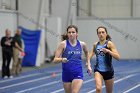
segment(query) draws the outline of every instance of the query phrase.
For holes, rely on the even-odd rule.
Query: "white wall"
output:
[[[117,28],[125,32],[129,33],[138,38],[137,42],[133,42],[133,41],[129,39],[125,39],[124,36],[115,30],[108,27],[107,23],[104,22],[98,19],[79,19],[77,20],[77,24],[79,28],[79,38],[87,43],[90,51],[93,43],[94,42],[98,40],[98,38],[96,34],[96,29],[99,25],[103,25],[107,26],[108,30],[108,31],[111,35],[113,39],[112,39],[121,55],[122,58],[131,59],[135,59],[133,58],[139,59],[140,55],[140,50],[137,48],[140,46],[138,42],[139,40],[139,34],[137,30],[138,29],[140,29],[139,26],[140,22],[138,18],[138,20],[132,19],[123,19],[119,18],[121,19],[108,19],[104,20],[106,21],[113,25]],[[88,14],[83,14],[86,12],[90,12],[93,14],[99,11],[97,11],[99,8],[101,9],[102,7],[99,6],[104,6],[103,8],[104,8],[107,9],[102,11],[107,11],[108,15],[104,14],[106,13],[101,12],[100,16],[102,16],[103,13],[105,18],[105,16],[109,16],[111,17],[116,15],[120,17],[122,16],[126,17],[130,17],[130,9],[131,5],[130,0],[126,3],[125,4],[126,0],[124,1],[119,0],[119,1],[118,1],[114,0],[103,0],[105,1],[99,0],[91,0],[93,5],[91,11],[87,10],[89,9],[88,5],[90,0],[87,1],[87,3],[86,0],[78,0],[81,1],[80,4],[80,5],[83,10],[84,7],[85,12],[83,11],[80,12],[80,15],[82,15],[86,16]],[[29,21],[31,20],[27,19],[30,18],[36,21],[38,20],[39,6],[39,1],[41,0],[19,0],[20,5],[19,3],[20,12],[21,12],[26,16],[29,18],[25,18],[21,17],[19,21],[20,25],[24,25],[25,27],[33,29],[36,28],[36,24]],[[70,0],[52,0],[52,7],[51,5],[52,11],[52,15],[49,15],[47,12],[49,12],[49,10],[44,10],[47,16],[47,13],[48,15],[49,16],[55,18],[59,17],[62,21],[62,34],[66,29],[68,24],[67,24],[70,12],[69,10]],[[134,17],[138,17],[139,16],[139,12],[135,12],[139,10],[139,0],[133,0],[134,6],[133,4],[134,11],[133,9]],[[118,7],[120,6],[123,10],[121,11],[117,10],[121,8],[111,8],[113,2],[113,5]],[[47,3],[45,7],[47,8],[50,8],[46,6],[49,4],[48,3]],[[122,15],[119,15],[118,12],[121,12]],[[130,45],[132,47],[134,47],[129,49]],[[95,10],[94,11],[95,7],[97,10]],[[52,30],[51,28],[48,30]],[[121,1],[121,2],[124,2],[122,3],[119,2]],[[96,4],[96,5],[93,4],[97,3]],[[111,12],[114,11],[114,13]],[[45,0],[47,1],[49,0]]]
[[[136,17],[140,17],[140,11],[139,13],[140,9],[140,0],[133,0],[134,5],[133,6],[133,16]]]
[[[16,0],[0,0],[0,9],[3,9],[5,6],[5,8],[11,10],[9,9],[14,10],[16,9]]]
[[[55,50],[57,49],[58,45],[59,44],[61,40],[62,26],[61,18],[57,17],[58,18],[54,17],[55,18],[51,17],[48,17],[47,20],[47,31],[45,33],[46,39],[47,49],[46,48],[47,56],[48,57],[54,56]]]
[[[94,42],[98,41],[98,39],[96,31],[97,27],[102,25],[108,28],[108,32],[112,38],[112,40],[115,44],[117,48],[120,53],[122,59],[140,59],[140,48],[139,50],[140,44],[140,30],[139,32],[140,26],[139,27],[140,21],[140,19],[116,19],[118,20],[112,19],[101,20],[95,19],[78,19],[77,22],[79,30],[79,39],[86,42],[88,46],[89,50],[91,50]],[[131,35],[135,37],[134,40],[131,40],[129,37],[128,39],[124,38],[126,36],[117,31],[119,31],[126,33],[130,33],[128,34]],[[135,38],[137,39],[135,42]]]
[[[108,18],[120,18],[124,17],[126,18],[131,16],[131,0],[92,0],[92,14],[93,14],[99,17]]]
[[[88,16],[88,14],[92,11],[89,10],[89,6],[90,6],[88,2],[90,1],[88,0],[79,0],[79,6],[78,4],[79,11],[78,9],[79,13],[78,11],[80,17],[81,16]],[[85,12],[86,10],[86,14]],[[83,9],[85,10],[82,10]]]
[[[95,15],[99,17],[108,18],[120,18],[124,17],[122,18],[138,17],[140,18],[140,11],[139,13],[140,7],[140,0],[79,0],[79,15],[81,16],[85,16],[87,15],[88,17],[88,13],[91,13],[91,15]]]
[[[17,16],[19,16],[18,20],[19,24],[20,25],[29,29],[36,29],[37,27],[38,22],[39,10],[39,6],[40,0],[19,0],[19,8],[18,12],[19,10],[19,15]]]
[[[21,25],[28,28],[35,29],[37,25],[38,19],[39,14],[40,16],[40,10],[39,12],[40,6],[40,4],[41,0],[24,0],[19,0],[19,12],[22,14],[19,14],[19,25]],[[63,29],[61,30],[65,31],[68,23],[67,23],[69,19],[69,13],[70,15],[69,7],[71,0],[51,0],[51,2],[52,2],[50,6],[51,6],[51,11],[52,11],[51,13],[53,14],[49,14],[49,0],[43,0],[41,1],[44,1],[45,6],[44,7],[44,11],[43,9],[44,14],[42,14],[46,16],[47,18],[48,16],[51,17],[55,18],[54,17],[58,18],[57,17],[61,18],[62,22],[62,25]]]
[[[70,13],[69,9],[69,5],[71,1],[72,0],[52,0],[52,16],[56,17],[60,17],[62,21],[62,30],[63,32],[66,31],[66,27],[67,27],[70,14],[69,11]]]

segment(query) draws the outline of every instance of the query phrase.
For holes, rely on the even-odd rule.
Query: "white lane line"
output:
[[[133,90],[138,87],[140,87],[140,84],[137,84],[137,85],[133,87],[128,90],[123,92],[123,93],[127,93]]]
[[[39,78],[32,80],[25,81],[20,83],[14,84],[8,86],[2,87],[0,87],[0,89],[4,89],[16,86],[24,84],[33,82],[44,79],[52,78],[52,75],[48,76],[47,76],[40,78]],[[55,75],[57,76],[62,75],[60,73],[58,74]]]
[[[20,79],[29,77],[34,76],[40,75],[42,73],[37,73],[33,74],[23,76],[15,77],[14,77],[10,79],[7,79],[0,81],[0,83],[11,81]]]
[[[58,83],[61,81],[54,81],[52,82],[38,86],[30,88],[16,92],[14,93],[21,93],[33,90],[34,89],[35,89],[47,86]]]
[[[135,76],[137,74],[131,74],[133,75],[129,75],[125,77],[119,79],[115,81],[114,80],[114,84],[124,80],[131,77]],[[96,91],[96,89],[95,89],[93,90],[92,90],[86,93],[92,93]],[[101,87],[104,88],[106,86],[104,85]]]
[[[94,81],[94,79],[90,79],[83,82],[83,84],[85,84],[89,82]]]
[[[63,88],[52,92],[50,93],[57,93],[65,90]],[[94,79],[90,79],[83,82],[83,84],[85,84],[89,82],[94,81]]]
[[[63,88],[52,92],[50,93],[57,93],[65,90]]]
[[[19,75],[18,77],[14,77],[10,79],[2,79],[0,82],[1,83],[5,82],[10,81],[21,79],[30,77],[35,76],[42,74],[44,74],[46,73],[40,73],[36,72],[38,73],[27,75],[22,75],[24,76],[20,75],[22,76]],[[51,71],[48,72],[47,70],[47,73],[45,74],[49,73],[54,73]]]

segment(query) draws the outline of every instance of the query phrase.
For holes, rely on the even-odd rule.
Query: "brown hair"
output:
[[[77,26],[73,25],[69,25],[67,28],[67,32],[68,32],[69,27],[70,28],[74,28],[78,34],[78,30]],[[60,35],[62,36],[62,40],[67,40],[68,38],[67,33],[66,34]]]
[[[107,28],[103,26],[99,26],[96,31],[97,31],[97,35],[98,33],[98,29],[101,28],[105,29],[106,34],[107,32],[106,40],[111,40],[112,39],[110,35],[108,34],[107,29]]]

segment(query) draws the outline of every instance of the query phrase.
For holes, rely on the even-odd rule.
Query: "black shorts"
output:
[[[102,72],[98,70],[94,70],[94,74],[95,72],[99,72],[102,76],[104,80],[108,80],[114,78],[114,71],[112,71]]]

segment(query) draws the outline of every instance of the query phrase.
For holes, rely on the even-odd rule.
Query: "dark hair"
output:
[[[73,25],[69,25],[67,28],[67,32],[68,32],[68,29],[73,28],[75,29],[78,34],[78,30],[77,26]],[[67,33],[66,33],[62,35],[60,36],[62,36],[62,40],[67,40],[68,38]]]
[[[107,32],[106,40],[111,40],[112,39],[110,35],[108,34],[107,29],[107,28],[103,26],[99,26],[97,29],[97,35],[98,33],[98,29],[101,28],[105,29],[106,34]]]
[[[62,34],[64,35],[60,35],[62,36],[61,40],[64,41],[62,40],[67,40],[68,38],[67,34]]]

